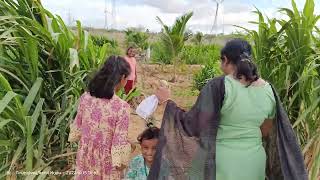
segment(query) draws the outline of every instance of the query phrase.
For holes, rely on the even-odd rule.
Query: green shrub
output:
[[[112,39],[113,40],[111,40],[104,36],[101,36],[91,35],[91,38],[93,42],[93,44],[101,47],[102,46],[105,44],[109,44],[112,46],[110,47],[116,48],[118,47],[118,43],[117,41]]]
[[[211,62],[206,64],[198,73],[194,74],[193,81],[193,88],[197,89],[197,90],[201,91],[201,90],[206,84],[209,80],[216,76],[221,74],[221,70],[219,68],[219,62],[217,61],[215,62]]]
[[[117,96],[124,100],[128,102],[141,95],[141,91],[139,89],[135,88],[131,90],[128,94],[126,94],[124,88],[121,89],[121,90],[117,92]]]
[[[147,49],[149,45],[148,41],[149,35],[145,32],[139,31],[135,29],[130,28],[125,31],[125,43],[127,47],[133,46],[134,47],[142,49],[140,50],[145,50]]]
[[[214,62],[219,59],[220,55],[220,47],[215,45],[186,45],[182,50],[181,54],[179,58],[181,59],[183,63],[188,64],[206,64],[210,62]],[[165,64],[172,64],[172,58],[166,52],[161,42],[157,42],[152,45],[151,58],[153,62]]]
[[[154,63],[169,64],[171,64],[171,58],[169,54],[167,53],[166,52],[166,51],[162,43],[160,42],[156,42],[151,45],[151,58]]]
[[[117,41],[115,40],[111,40],[103,36],[93,36],[92,34],[91,39],[94,46],[97,46],[101,48],[105,46],[106,52],[106,57],[109,57],[111,55],[121,55],[121,49],[120,49]]]
[[[215,45],[188,45],[184,47],[181,54],[181,58],[185,64],[205,64],[209,62],[213,62],[219,59],[220,55],[220,47],[219,47]]]

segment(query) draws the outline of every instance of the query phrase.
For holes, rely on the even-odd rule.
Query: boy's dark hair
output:
[[[158,139],[159,137],[160,129],[156,127],[151,127],[149,128],[148,128],[141,133],[137,139],[139,142],[141,144],[143,140]]]
[[[114,93],[115,86],[120,82],[123,76],[128,77],[131,71],[129,63],[122,57],[118,56],[110,56],[106,61],[102,68],[100,69],[89,83],[88,90],[89,91],[91,96],[93,96],[97,98],[103,98],[110,99],[113,97]]]

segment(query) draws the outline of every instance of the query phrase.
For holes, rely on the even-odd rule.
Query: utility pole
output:
[[[70,9],[68,9],[68,15],[67,13],[68,19],[68,26],[71,27],[72,25],[72,17]]]
[[[214,22],[210,32],[210,35],[212,33],[215,28],[216,31],[218,27],[217,23],[218,17],[218,13],[220,5],[221,4],[222,4],[224,0],[214,0],[216,3],[216,8]]]
[[[104,29],[108,29],[108,19],[107,12],[108,14],[107,7],[107,0],[105,0],[104,14],[105,16]]]
[[[116,23],[116,1],[114,0],[112,0],[112,13],[111,11],[112,15],[112,22],[113,20],[112,25],[113,27],[111,28],[116,29],[117,24]]]

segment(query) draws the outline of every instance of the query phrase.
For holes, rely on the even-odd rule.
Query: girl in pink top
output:
[[[127,55],[125,57],[126,61],[130,64],[131,72],[129,76],[128,77],[128,81],[125,87],[125,93],[127,94],[134,88],[136,83],[137,83],[137,77],[136,66],[137,62],[136,62],[134,49],[133,47],[129,47],[127,50]]]
[[[89,83],[88,91],[81,95],[76,117],[74,121],[70,126],[69,142],[74,142],[80,140],[77,153],[76,164],[76,180],[120,180],[120,176],[123,169],[128,163],[131,147],[127,139],[130,109],[129,105],[114,93],[121,89],[126,83],[130,72],[130,66],[124,58],[115,56],[110,56],[102,68]]]

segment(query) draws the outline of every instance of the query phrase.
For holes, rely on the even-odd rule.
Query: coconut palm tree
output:
[[[174,82],[176,81],[176,66],[179,60],[179,56],[183,48],[186,41],[191,37],[192,33],[188,31],[186,27],[187,23],[193,15],[193,12],[189,12],[180,17],[176,19],[175,23],[170,27],[163,22],[159,17],[157,17],[157,21],[162,25],[162,30],[160,38],[161,43],[163,44],[166,52],[172,60],[174,68],[174,76],[171,81]]]
[[[148,40],[149,36],[148,33],[134,29],[130,28],[129,27],[126,31],[125,29],[125,43],[127,47],[132,46],[137,47],[145,51],[148,47],[149,45]]]

